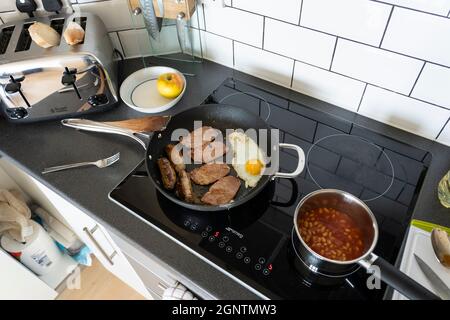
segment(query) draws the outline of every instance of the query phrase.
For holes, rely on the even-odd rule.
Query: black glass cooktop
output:
[[[136,168],[110,195],[113,200],[219,269],[264,297],[288,299],[380,299],[384,296],[385,286],[378,290],[368,290],[366,284],[368,274],[362,268],[347,277],[333,280],[315,276],[302,265],[295,253],[295,239],[292,235],[295,206],[303,196],[320,188],[335,188],[347,191],[364,200],[376,216],[380,231],[379,239],[375,253],[394,264],[411,218],[411,213],[431,158],[429,153],[356,125],[351,122],[317,110],[230,78],[226,81],[207,98],[205,103],[224,103],[241,107],[257,114],[282,133],[279,141],[299,145],[307,155],[305,171],[295,179],[279,179],[270,183],[260,194],[242,206],[223,212],[197,212],[181,207],[167,199],[157,191],[148,177],[143,163]],[[297,165],[296,155],[288,151],[280,151],[280,170],[286,172],[293,171]]]

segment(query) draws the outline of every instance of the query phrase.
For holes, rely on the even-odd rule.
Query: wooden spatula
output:
[[[160,131],[164,130],[170,120],[170,116],[149,116],[140,118],[109,122],[102,122],[105,124],[113,126],[127,129],[131,130],[135,132],[143,132],[141,133],[149,132]]]

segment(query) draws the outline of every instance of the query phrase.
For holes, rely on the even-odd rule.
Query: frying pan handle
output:
[[[367,259],[359,262],[364,268],[369,269],[376,265],[379,269],[379,277],[384,282],[407,297],[412,300],[441,300],[440,298],[404,273],[399,270],[383,259],[372,253]]]
[[[65,119],[61,121],[62,125],[80,130],[95,132],[108,133],[116,134],[128,137],[136,141],[146,150],[147,147],[145,142],[141,140],[136,136],[134,134],[132,130],[122,128],[99,122],[83,119]]]
[[[301,174],[304,168],[305,164],[305,155],[303,149],[297,145],[284,143],[280,143],[279,146],[280,150],[282,148],[291,149],[296,151],[298,155],[298,165],[296,169],[296,170],[291,173],[286,173],[278,172],[274,174],[273,179],[278,178],[285,178],[289,179],[294,178]]]

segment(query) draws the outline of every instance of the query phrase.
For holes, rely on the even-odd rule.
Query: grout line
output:
[[[447,16],[448,17],[450,17],[450,9]]]
[[[203,18],[204,25],[204,29],[206,32],[206,16],[204,8],[204,4],[202,3]]]
[[[119,32],[115,32],[117,35],[117,37],[119,41],[120,47],[121,45],[122,53],[125,57],[126,56],[123,44],[122,43],[122,42]]]
[[[389,25],[394,9],[394,6],[392,6],[390,13],[387,20],[386,26],[383,33],[380,43],[378,47],[381,48],[383,41]]]
[[[336,37],[336,39],[333,51],[331,60],[329,70],[331,71],[334,60],[334,58],[338,42],[339,37]]]
[[[292,71],[290,83],[290,88],[292,88],[294,77],[295,69],[296,61],[294,60]]]
[[[266,18],[264,15],[263,19],[262,38],[262,47],[260,48],[264,49],[265,35],[265,24]]]
[[[232,40],[232,51],[233,51],[232,53],[233,69],[235,69],[235,40]]]
[[[411,97],[411,95],[423,71],[426,64],[426,62],[424,62],[415,81],[408,96]]]
[[[446,126],[450,123],[450,117],[449,117],[439,132],[436,137],[435,139],[436,141],[444,130]]]
[[[303,2],[306,0],[302,0],[301,3],[300,7],[300,11],[298,24],[300,27],[301,22],[301,18],[303,9]]]
[[[356,111],[356,113],[359,113],[360,108],[365,94],[366,90],[368,86],[368,84],[366,83],[362,94],[361,97],[360,101],[358,105],[358,107]]]

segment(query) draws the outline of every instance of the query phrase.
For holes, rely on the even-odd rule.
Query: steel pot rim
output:
[[[325,261],[335,264],[344,265],[349,265],[362,262],[370,258],[375,247],[377,243],[379,234],[378,225],[375,217],[373,213],[370,209],[362,200],[350,193],[337,189],[321,189],[312,192],[308,194],[300,200],[296,207],[294,216],[293,221],[297,236],[302,245],[307,249],[310,254],[319,259]],[[363,207],[370,218],[372,222],[374,233],[370,247],[366,250],[364,254],[357,258],[352,260],[344,261],[334,260],[320,255],[313,250],[306,244],[301,235],[299,230],[297,221],[300,207],[308,200],[313,197],[317,195],[323,193],[337,193],[343,195],[348,198],[356,202]]]

